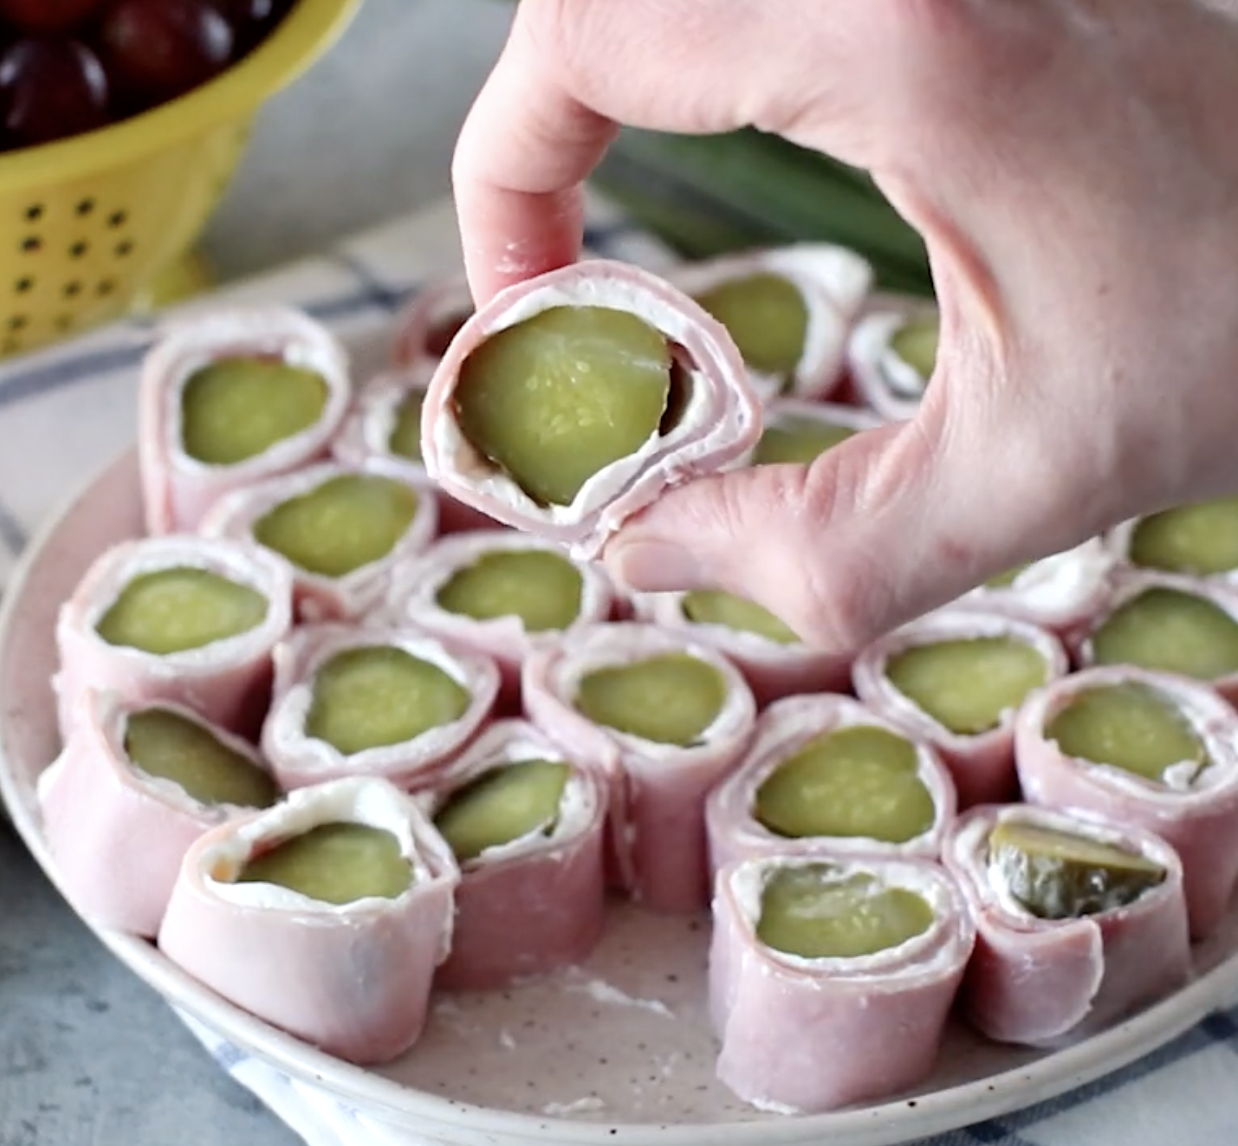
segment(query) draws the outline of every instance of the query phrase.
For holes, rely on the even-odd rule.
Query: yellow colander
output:
[[[306,69],[340,34],[362,0],[299,0],[272,34],[246,58],[203,87],[133,119],[77,137],[0,156],[0,354],[9,356],[127,313],[189,251],[228,184],[243,151],[253,116],[263,101]]]

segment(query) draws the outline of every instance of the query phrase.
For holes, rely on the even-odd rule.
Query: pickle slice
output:
[[[926,317],[908,320],[892,335],[890,346],[892,351],[927,383],[934,371],[939,343],[940,326],[938,317]]]
[[[454,793],[435,818],[436,826],[460,862],[472,860],[489,848],[498,847],[537,831],[549,835],[557,825],[561,803],[570,772],[569,766],[563,762],[540,760],[525,760],[490,769]]]
[[[321,825],[283,842],[248,862],[236,878],[239,883],[267,883],[286,888],[318,901],[340,907],[370,897],[395,899],[408,890],[414,882],[413,866],[401,855],[398,838],[387,830],[350,822],[335,822]]]
[[[1022,641],[1005,637],[978,638],[942,641],[915,646],[889,659],[885,673],[893,685],[941,725],[957,735],[975,735],[997,727],[1004,712],[1018,706],[1030,691],[1046,682],[1049,667],[1040,652]]]
[[[794,632],[772,613],[754,602],[726,592],[701,590],[688,592],[683,596],[681,606],[684,616],[694,623],[720,625],[737,631],[753,633],[780,644],[798,644],[799,639]]]
[[[774,950],[805,958],[856,958],[891,949],[927,931],[933,923],[933,910],[924,897],[908,889],[884,886],[875,876],[859,873],[844,877],[830,864],[812,864],[777,869],[764,885],[757,937]]]
[[[856,430],[822,420],[804,417],[784,416],[764,430],[753,455],[753,464],[759,465],[792,463],[809,464],[823,453],[855,434]]]
[[[989,835],[988,866],[1021,904],[1038,917],[1053,920],[1081,917],[1125,906],[1166,879],[1166,868],[1138,854],[1082,835],[1011,821],[997,823]]]
[[[1029,567],[1030,563],[1025,563],[1014,567],[988,580],[984,584],[986,588],[995,589],[1004,589],[1012,587],[1019,576]]]
[[[650,741],[687,747],[696,743],[721,712],[726,698],[726,682],[720,670],[690,654],[668,653],[627,665],[600,669],[584,677],[577,688],[576,708],[591,721]]]
[[[533,499],[544,504],[570,505],[589,478],[606,466],[632,454],[657,434],[672,397],[672,362],[669,344],[659,332],[631,314],[603,307],[557,307],[491,336],[464,361],[454,400],[462,432],[475,448],[506,472]]]
[[[182,446],[191,458],[210,465],[233,465],[259,455],[277,443],[310,428],[321,417],[328,401],[328,387],[324,378],[316,372],[291,365],[275,358],[222,358],[195,372],[186,382],[181,399]]]
[[[1173,589],[1153,587],[1124,602],[1105,619],[1092,636],[1093,659],[1099,664],[1123,664],[1176,673],[1204,680],[1213,680],[1238,671],[1238,623],[1223,609],[1203,597]]]
[[[258,591],[210,571],[191,567],[174,567],[136,576],[125,587],[95,626],[100,637],[112,645],[131,647],[159,656],[187,651],[242,634],[260,625],[267,615],[268,603]]]
[[[771,273],[758,273],[723,283],[699,295],[695,301],[726,327],[747,365],[754,370],[789,379],[802,359],[808,324],[808,312],[801,290],[784,277]]]
[[[472,564],[456,571],[438,591],[437,604],[446,611],[482,620],[513,616],[519,617],[527,633],[565,629],[580,616],[584,581],[579,570],[566,558],[545,550],[501,550],[483,555]]]
[[[439,666],[391,646],[369,646],[346,650],[333,656],[320,667],[314,680],[312,701],[305,722],[306,735],[325,741],[346,755],[410,740],[433,728],[452,723],[465,715],[471,701],[470,693]]]
[[[417,493],[405,484],[380,475],[347,474],[328,479],[314,489],[283,502],[264,514],[254,525],[253,534],[260,544],[277,552],[305,571],[327,577],[341,577],[387,556],[405,534],[418,511]]]
[[[1055,741],[1066,756],[1114,766],[1151,780],[1162,781],[1168,768],[1186,763],[1196,765],[1195,776],[1209,764],[1204,744],[1170,699],[1151,687],[1135,682],[1091,688],[1079,694],[1045,726],[1046,738]]]
[[[935,821],[935,807],[930,793],[919,776],[915,747],[905,738],[877,727],[853,726],[817,736],[777,767],[757,790],[754,817],[772,833],[791,838],[817,837],[868,838],[890,843],[903,843],[928,831]]]
[[[127,719],[124,737],[124,749],[131,763],[147,776],[169,780],[180,785],[191,798],[208,806],[227,805],[261,808],[268,807],[278,799],[279,792],[272,778],[252,761],[223,743],[209,729],[177,713],[162,708],[150,708],[130,714]]]
[[[1165,511],[1142,519],[1134,526],[1129,547],[1129,559],[1138,566],[1197,576],[1212,576],[1238,569],[1238,497],[1227,497]]]
[[[388,443],[389,449],[393,454],[417,462],[422,462],[420,438],[422,413],[425,396],[424,391],[414,390],[404,396],[397,407],[395,421]]]

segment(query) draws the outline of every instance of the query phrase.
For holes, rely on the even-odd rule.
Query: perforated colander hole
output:
[[[125,239],[116,245],[115,252],[116,256],[122,258],[127,256],[133,251],[134,243],[130,240]]]
[[[100,281],[96,287],[96,291],[99,296],[107,296],[114,292],[116,288],[116,281],[110,278],[107,278]]]
[[[70,257],[76,259],[81,258],[89,251],[89,243],[80,240],[70,245],[69,252]]]
[[[80,201],[76,206],[76,214],[80,216],[85,216],[90,214],[94,209],[96,205],[96,201],[92,198],[87,198]]]
[[[24,215],[27,220],[33,222],[38,220],[43,216],[45,208],[42,204],[32,204],[25,209]]]
[[[22,294],[27,293],[33,289],[35,280],[29,276],[23,276],[15,281],[14,286],[15,293]]]
[[[111,228],[118,229],[124,226],[128,220],[128,213],[123,210],[113,212],[108,218],[107,225]]]
[[[65,298],[73,298],[78,296],[82,290],[82,282],[75,280],[69,282],[63,287],[62,292]]]
[[[11,315],[7,321],[7,326],[9,330],[15,332],[24,330],[28,323],[28,319],[26,315]]]
[[[28,253],[33,253],[39,251],[42,247],[42,240],[37,236],[28,236],[21,241],[20,246],[21,251]]]
[[[54,326],[57,331],[67,331],[73,326],[74,318],[71,314],[60,314],[54,321]]]

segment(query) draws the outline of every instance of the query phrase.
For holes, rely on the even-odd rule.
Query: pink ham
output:
[[[1238,714],[1209,686],[1180,677],[1124,666],[1085,669],[1030,696],[1019,713],[1016,729],[1017,770],[1026,801],[1062,811],[1089,814],[1156,833],[1175,848],[1181,857],[1192,939],[1200,940],[1212,933],[1221,922],[1238,880]],[[1203,743],[1210,764],[1194,777],[1194,766],[1168,770],[1165,782],[1151,781],[1119,768],[1069,757],[1044,733],[1048,723],[1076,697],[1092,688],[1128,683],[1140,684],[1152,689],[1177,706]]]
[[[1152,833],[1087,817],[1050,811],[1029,805],[982,806],[965,813],[952,828],[943,850],[943,859],[965,894],[977,931],[976,947],[962,988],[961,1003],[968,1020],[990,1039],[1019,1044],[1050,1045],[1090,1034],[1184,984],[1191,973],[1190,944],[1181,863],[1174,849]],[[1164,867],[1167,878],[1128,905],[1072,919],[1041,919],[1021,904],[988,865],[988,834],[1001,822],[1015,822],[1078,835],[1132,851]]]
[[[703,805],[708,791],[737,765],[751,738],[755,716],[754,698],[737,669],[708,645],[647,625],[624,623],[586,627],[566,639],[535,648],[525,663],[522,686],[526,714],[575,761],[606,778],[610,786],[610,859],[614,878],[639,903],[659,912],[691,912],[709,903],[709,877]],[[720,713],[695,747],[656,743],[594,724],[574,707],[579,680],[595,670],[632,663],[669,653],[686,653],[718,668],[727,684],[727,698]]]
[[[407,486],[417,497],[417,510],[407,529],[386,556],[338,577],[310,572],[271,550],[272,556],[286,565],[293,579],[296,610],[300,619],[311,621],[356,620],[383,602],[395,567],[424,551],[435,535],[437,527],[437,503],[432,486],[381,459],[370,459],[355,468],[327,462],[271,479],[233,493],[217,502],[200,524],[203,536],[232,538],[257,546],[253,528],[264,515],[289,500],[310,493],[326,482],[349,475],[364,474],[387,478]]]
[[[362,1065],[387,1062],[409,1049],[423,1030],[434,970],[450,951],[454,891],[459,873],[447,847],[410,798],[382,780],[357,778],[301,790],[270,810],[222,825],[201,837],[187,853],[157,939],[164,955],[230,1002],[339,1058]],[[355,822],[392,832],[413,871],[413,885],[396,899],[369,897],[338,907],[268,883],[235,881],[253,856],[324,823]]]
[[[330,441],[346,414],[351,395],[347,355],[332,334],[305,314],[279,306],[214,311],[209,315],[190,317],[172,326],[148,354],[142,367],[139,412],[139,452],[147,527],[152,534],[194,530],[212,502],[227,493],[299,467],[327,454]],[[233,465],[212,465],[195,460],[184,451],[181,426],[181,403],[185,385],[196,372],[216,360],[240,357],[270,357],[320,373],[329,389],[323,414],[311,427],[276,444],[255,457]]]
[[[408,627],[356,627],[328,624],[301,627],[274,650],[275,675],[272,703],[262,731],[261,746],[282,788],[299,788],[342,777],[371,775],[385,778],[403,787],[425,786],[433,782],[457,753],[464,748],[490,717],[499,687],[499,670],[488,657],[452,648],[424,631]],[[326,741],[309,736],[304,727],[313,700],[315,674],[335,656],[351,649],[392,646],[436,665],[471,693],[471,703],[459,719],[433,728],[408,741],[345,754]]]
[[[889,298],[873,304],[857,321],[850,332],[846,352],[848,373],[855,398],[888,422],[908,420],[915,415],[923,395],[925,382],[891,350],[891,340],[905,322],[912,319],[936,317],[937,310],[934,304],[922,300]]]
[[[593,559],[624,521],[656,500],[665,489],[736,464],[760,436],[760,408],[738,353],[727,332],[692,301],[658,277],[629,264],[591,259],[505,289],[464,325],[435,372],[424,406],[422,451],[428,472],[450,495],[502,523],[536,533],[568,546],[576,558]],[[607,306],[631,312],[661,332],[671,343],[691,394],[681,417],[671,429],[653,435],[637,452],[603,468],[586,482],[570,506],[541,506],[471,446],[460,428],[452,397],[464,362],[488,337],[551,308],[573,305]]]
[[[490,849],[461,864],[451,956],[436,975],[436,985],[451,989],[491,990],[582,962],[592,952],[604,930],[606,898],[604,855],[607,787],[598,775],[573,767],[555,826]],[[428,812],[436,815],[453,793],[493,768],[525,760],[565,760],[564,753],[543,733],[527,722],[512,720],[493,723],[420,799]]]
[[[848,696],[823,694],[788,697],[771,705],[758,717],[754,739],[740,766],[710,792],[705,809],[711,866],[714,872],[738,860],[765,855],[793,855],[828,848],[833,854],[937,859],[944,834],[956,813],[956,794],[952,778],[935,751],[925,743],[915,743],[919,777],[931,796],[935,810],[935,820],[923,834],[895,844],[866,837],[816,837],[793,839],[776,834],[758,821],[754,814],[756,796],[763,783],[788,759],[803,749],[809,741],[840,729],[859,726],[881,728],[901,736],[905,734]]]
[[[397,320],[392,352],[392,364],[399,369],[436,364],[443,356],[455,335],[474,312],[474,303],[466,280],[461,274],[436,280],[417,292]]]
[[[937,865],[919,861],[836,859],[842,874],[869,874],[889,887],[904,887],[925,897],[935,916],[928,930],[894,948],[866,957],[805,959],[779,952],[762,943],[756,933],[765,881],[777,867],[836,861],[823,850],[814,856],[754,858],[726,867],[718,874],[709,969],[710,996],[714,1025],[722,1044],[717,1075],[741,1099],[763,1110],[787,1114],[820,1112],[895,1096],[923,1081],[934,1069],[948,1016],[974,944],[974,930],[957,886]]]
[[[124,748],[128,716],[146,706],[120,702],[115,695],[88,689],[81,698],[73,725],[59,758],[41,775],[38,793],[47,842],[55,863],[57,881],[80,914],[100,926],[152,939],[157,932],[183,857],[191,844],[207,830],[245,810],[229,805],[206,805],[191,797],[178,783],[144,774],[131,763]],[[231,749],[265,770],[265,765],[252,746],[178,705],[160,705],[204,726]]]
[[[1041,653],[1045,660],[1048,681],[1063,677],[1069,669],[1067,654],[1058,640],[1046,631],[1028,623],[1005,616],[960,610],[944,610],[925,616],[876,641],[858,656],[852,672],[857,695],[876,713],[917,739],[932,745],[942,757],[954,778],[960,809],[979,803],[1003,802],[1015,795],[1014,742],[1015,709],[1005,712],[996,728],[974,735],[956,734],[940,724],[894,686],[885,672],[890,659],[918,645],[946,641],[985,638],[1008,638],[1021,641]]]
[[[184,705],[231,730],[250,732],[265,705],[265,694],[270,682],[272,648],[287,634],[292,620],[291,579],[285,565],[258,548],[237,542],[176,535],[123,543],[107,551],[94,562],[58,615],[56,632],[60,669],[54,680],[62,731],[73,728],[75,704],[88,687],[107,690],[133,705],[161,701]],[[268,601],[267,615],[258,626],[239,635],[179,653],[158,655],[106,642],[95,627],[132,578],[176,566],[208,570],[254,589]]]

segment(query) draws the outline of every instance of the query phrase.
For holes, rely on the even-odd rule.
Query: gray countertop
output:
[[[447,193],[452,142],[473,94],[499,50],[510,14],[508,6],[489,0],[369,0],[340,44],[308,74],[264,109],[243,168],[209,230],[205,247],[221,278],[245,275],[312,253],[331,241]],[[0,823],[0,1146],[167,1146],[184,1141],[198,1145],[292,1146],[298,1139],[216,1066],[153,992],[109,956],[52,889],[8,827]]]

